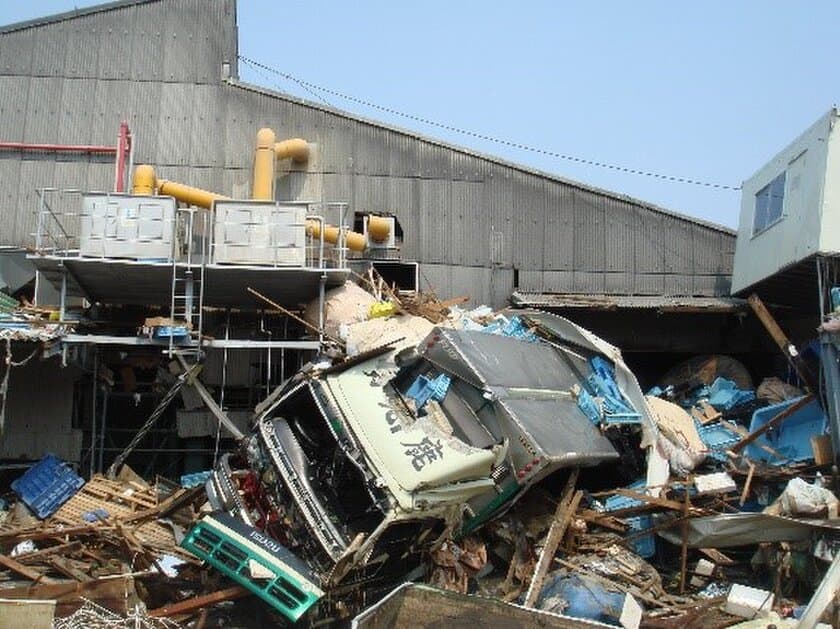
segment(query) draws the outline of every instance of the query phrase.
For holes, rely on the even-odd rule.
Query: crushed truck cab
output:
[[[580,400],[598,399],[597,367],[603,363],[613,370],[609,386],[627,415],[636,415],[643,429],[650,418],[639,386],[615,348],[563,318],[530,310],[517,314],[528,334],[507,335],[478,330],[435,328],[418,347],[388,348],[323,369],[302,372],[286,383],[259,417],[238,454],[224,456],[207,485],[212,504],[273,539],[305,562],[325,592],[349,592],[363,582],[368,596],[386,592],[419,565],[423,554],[450,536],[473,529],[508,508],[530,486],[563,467],[592,466],[619,456],[605,433],[608,422],[596,422]]]

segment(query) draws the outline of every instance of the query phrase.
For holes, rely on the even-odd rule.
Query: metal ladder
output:
[[[169,335],[169,356],[178,353],[184,355],[197,355],[201,353],[201,344],[203,328],[203,302],[206,259],[206,215],[202,213],[205,223],[205,228],[201,235],[199,256],[195,256],[193,250],[194,224],[196,209],[178,210],[187,215],[185,234],[186,254],[182,260],[179,254],[177,242],[173,242],[170,317],[174,323],[182,323],[186,325],[189,333],[189,342],[185,344],[177,341],[175,335]]]

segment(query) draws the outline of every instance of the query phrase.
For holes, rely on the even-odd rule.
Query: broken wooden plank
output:
[[[796,347],[788,338],[757,294],[753,293],[749,296],[747,301],[756,315],[764,326],[767,332],[776,343],[783,354],[812,393],[819,390],[818,382],[802,359]]]
[[[558,505],[551,525],[529,586],[524,603],[524,607],[533,607],[537,600],[554,556],[572,517],[576,511],[583,496],[581,491],[574,491],[579,471],[576,467],[570,474]]]
[[[135,574],[109,576],[81,583],[77,582],[40,584],[11,588],[3,588],[2,598],[13,599],[57,600],[56,617],[63,617],[71,614],[84,604],[84,599],[88,599],[116,613],[124,614],[135,607],[140,601],[134,588],[134,576],[139,576],[140,572]]]
[[[742,492],[740,496],[739,504],[742,506],[744,505],[749,495],[750,489],[756,466],[752,462],[748,462],[749,470],[746,480],[744,484]]]
[[[341,340],[328,334],[282,306],[278,304],[259,292],[248,286],[247,291],[278,310],[285,315],[293,319],[315,333],[323,336],[341,346],[344,346],[344,342]]]
[[[623,488],[617,488],[614,493],[639,500],[644,502],[670,510],[684,512],[684,505],[680,502],[668,499],[651,496],[647,494]],[[707,510],[692,507],[689,514],[703,514]]]
[[[207,594],[191,598],[169,605],[148,611],[148,616],[153,617],[168,617],[188,614],[201,609],[221,602],[233,600],[249,595],[251,593],[244,588],[239,586],[235,586]]]
[[[55,583],[55,580],[45,577],[44,574],[32,568],[25,565],[6,555],[0,554],[0,565],[20,575],[37,583]]]
[[[813,401],[815,396],[808,394],[792,404],[774,416],[765,424],[741,439],[738,443],[734,444],[729,450],[737,454],[748,445],[764,434],[777,427],[798,411]]]

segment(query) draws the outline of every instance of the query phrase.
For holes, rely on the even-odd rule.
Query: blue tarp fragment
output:
[[[546,611],[550,611],[572,617],[616,624],[621,614],[625,596],[624,592],[607,590],[600,581],[585,575],[573,574],[556,574],[547,579],[538,600],[538,607]]]

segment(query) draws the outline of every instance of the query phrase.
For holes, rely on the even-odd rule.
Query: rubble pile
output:
[[[746,368],[727,357],[701,357],[676,367],[645,395],[616,348],[566,319],[538,311],[463,310],[464,299],[441,302],[432,295],[399,296],[371,274],[367,292],[352,284],[328,295],[325,326],[332,346],[260,403],[250,433],[210,471],[178,484],[160,478],[148,483],[123,466],[117,475],[83,479],[50,455],[16,481],[0,516],[0,600],[55,600],[55,627],[140,626],[222,626],[239,616],[244,627],[271,624],[390,626],[422,606],[419,627],[456,619],[464,623],[523,622],[523,626],[718,627],[839,625],[835,598],[840,584],[838,485],[823,406],[815,394],[775,378],[754,387]]]

